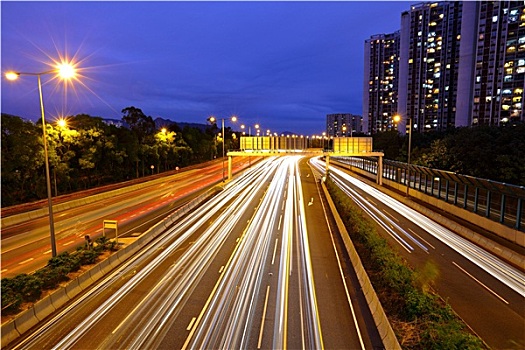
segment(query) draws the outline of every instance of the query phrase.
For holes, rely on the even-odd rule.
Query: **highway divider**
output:
[[[203,202],[223,190],[219,185],[214,187],[187,203],[172,214],[162,220],[141,235],[133,242],[111,255],[106,259],[96,264],[90,269],[53,292],[17,315],[11,320],[1,325],[1,347],[3,348],[31,329],[44,319],[60,308],[83,291],[88,289],[97,281],[117,267],[126,260],[165,231],[169,227],[183,216],[187,214]]]
[[[402,349],[383,308],[375,291],[358,254],[352,242],[345,226],[325,185],[324,182],[321,182],[322,188],[334,218],[348,254],[355,271],[362,290],[372,315],[385,349],[393,350]]]

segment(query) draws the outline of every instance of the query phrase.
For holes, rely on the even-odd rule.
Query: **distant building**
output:
[[[397,129],[404,133],[407,120],[412,118],[414,132],[424,132],[436,130],[445,130],[452,127],[487,125],[501,125],[507,123],[525,122],[523,107],[525,84],[525,1],[450,1],[412,4],[409,10],[402,13],[400,31],[395,33],[374,35],[365,41],[365,50],[363,104],[363,114],[365,118],[365,133],[370,134],[391,129],[393,115],[398,114],[402,117]],[[392,77],[388,75],[389,69],[394,72]],[[395,65],[398,57],[398,69]]]
[[[361,116],[348,113],[341,113],[337,114],[328,114],[326,118],[326,131],[328,137],[340,137],[347,136],[349,137],[359,133],[359,134],[363,132],[363,121]]]
[[[108,125],[113,125],[120,128],[120,127],[124,127],[128,128],[129,126],[124,121],[115,119],[102,119],[103,122]]]
[[[365,46],[363,98],[363,132],[367,134],[374,134],[378,132],[386,131],[394,128],[393,117],[397,112],[399,65],[400,31],[394,33],[373,35],[365,41]]]

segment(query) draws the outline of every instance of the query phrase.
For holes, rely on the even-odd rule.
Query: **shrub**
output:
[[[57,256],[50,259],[45,267],[36,271],[33,275],[21,274],[13,278],[3,278],[1,281],[1,291],[2,313],[7,315],[18,312],[22,302],[33,302],[39,299],[43,290],[51,290],[56,288],[61,283],[69,280],[68,273],[78,271],[82,265],[87,265],[94,264],[102,251],[107,250],[114,251],[118,248],[115,242],[103,237],[98,239],[94,248],[78,247],[74,253],[70,254],[67,252],[62,253]]]
[[[13,313],[18,311],[20,306],[22,302],[22,298],[21,294],[12,289],[12,285],[13,279],[9,278],[3,278],[1,281],[1,303],[2,313]]]

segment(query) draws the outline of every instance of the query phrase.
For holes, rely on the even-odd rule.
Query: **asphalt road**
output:
[[[34,329],[29,336],[12,348],[167,348],[316,348],[372,348],[380,345],[368,314],[359,300],[358,290],[348,282],[352,279],[345,256],[335,256],[339,246],[330,227],[330,218],[326,218],[314,174],[303,160],[299,167],[298,158],[283,157],[276,160],[263,162],[227,185],[223,191],[168,230],[155,241],[56,315]]]
[[[494,349],[525,349],[525,276],[523,272],[471,243],[427,218],[352,176],[343,169],[331,166],[330,175],[336,182],[368,215],[376,225],[378,231],[401,256],[417,271],[424,274],[424,270],[437,272],[437,276],[433,282],[433,287],[437,293],[451,305],[454,310],[481,339]],[[319,168],[324,169],[325,163],[321,162]]]
[[[123,236],[145,232],[150,227],[193,197],[222,180],[222,166],[219,161],[202,167],[197,167],[149,182],[147,186],[129,190],[124,193],[107,198],[101,198],[81,206],[54,213],[56,246],[58,254],[65,251],[71,251],[80,245],[85,244],[85,236],[89,235],[92,240],[102,236],[102,223],[104,219],[118,220],[119,236]],[[13,226],[2,227],[1,234],[1,271],[2,277],[13,277],[20,273],[30,273],[46,265],[51,256],[49,225],[48,216],[34,218]],[[248,168],[249,164],[247,158],[234,158],[233,171],[237,172]],[[108,236],[114,236],[114,232],[108,232]]]

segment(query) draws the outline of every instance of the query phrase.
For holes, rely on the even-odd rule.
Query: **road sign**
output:
[[[115,231],[115,237],[118,244],[118,225],[117,220],[103,220],[103,235],[105,238],[105,229],[114,229]]]

